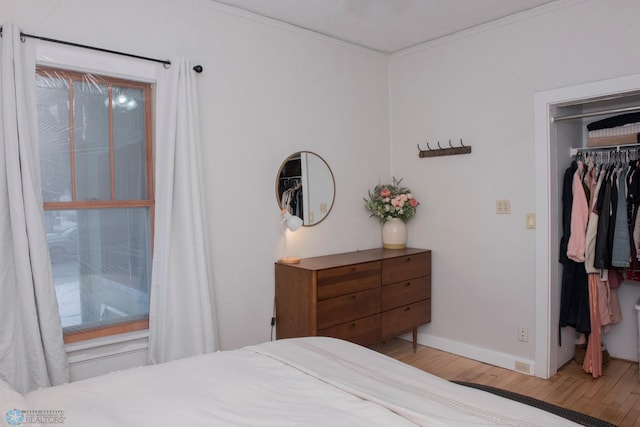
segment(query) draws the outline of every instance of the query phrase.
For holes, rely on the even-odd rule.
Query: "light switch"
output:
[[[510,200],[496,200],[496,214],[509,214],[511,213],[511,209]]]
[[[529,229],[535,229],[536,227],[536,217],[535,213],[527,213],[526,216],[526,228]]]

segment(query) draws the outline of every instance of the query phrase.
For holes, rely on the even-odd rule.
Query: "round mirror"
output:
[[[335,181],[329,165],[317,154],[307,151],[301,151],[291,155],[283,162],[278,172],[276,182],[276,196],[278,204],[281,208],[303,219],[303,226],[313,226],[323,221],[332,209],[335,196]]]

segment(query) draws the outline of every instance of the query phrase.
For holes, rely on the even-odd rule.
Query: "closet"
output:
[[[547,164],[549,222],[548,229],[538,233],[548,232],[547,238],[539,234],[538,242],[548,243],[548,258],[549,285],[542,280],[537,280],[537,289],[548,286],[549,321],[548,325],[548,375],[552,375],[560,367],[575,357],[577,331],[571,326],[560,327],[561,321],[566,323],[566,306],[561,306],[560,301],[568,296],[563,294],[563,275],[567,273],[566,254],[567,242],[562,240],[566,217],[563,193],[566,189],[565,180],[573,161],[582,163],[585,171],[595,164],[604,172],[614,168],[622,175],[628,172],[629,162],[640,158],[640,144],[630,144],[630,137],[621,138],[597,139],[602,136],[593,133],[593,126],[590,136],[588,125],[613,117],[632,114],[640,115],[640,81],[632,82],[617,80],[611,82],[610,88],[600,82],[589,85],[561,90],[556,99],[567,99],[545,105],[548,116],[548,128],[547,141],[548,157],[545,162],[538,157],[539,166],[543,163]],[[607,331],[600,329],[602,335],[591,333],[592,342],[601,341],[611,356],[629,360],[638,360],[638,335],[637,316],[634,308],[636,300],[640,297],[640,281],[624,268],[609,271],[623,271],[625,279],[616,290],[622,319],[610,325]],[[592,210],[590,193],[585,185],[587,197],[588,215]],[[537,353],[536,361],[546,360]],[[608,91],[617,86],[618,92]],[[584,98],[578,95],[584,90]],[[610,283],[616,282],[614,276]],[[590,222],[594,216],[588,216]],[[604,292],[600,287],[600,296]],[[606,135],[616,134],[612,131]]]
[[[303,219],[305,214],[304,210],[303,195],[302,186],[303,188],[303,167],[304,163],[301,158],[301,153],[288,158],[281,168],[278,180],[278,200],[280,200],[281,206],[290,213]]]

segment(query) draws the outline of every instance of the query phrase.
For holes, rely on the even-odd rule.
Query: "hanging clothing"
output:
[[[562,190],[562,236],[560,241],[559,262],[564,265],[568,259],[567,256],[567,249],[571,228],[570,229],[571,221],[571,209],[573,201],[573,195],[572,188],[573,178],[578,166],[576,161],[572,161],[570,166],[566,170],[564,176]]]
[[[620,167],[618,171],[616,179],[618,195],[617,202],[616,218],[614,232],[612,254],[612,265],[615,267],[629,267],[631,258],[629,238],[630,239],[629,227],[627,222],[626,201],[625,169]]]
[[[585,245],[586,231],[589,214],[589,207],[585,190],[583,183],[584,169],[584,162],[578,161],[578,166],[573,178],[572,189],[573,198],[571,214],[571,230],[567,250],[567,257],[576,262],[585,262]]]
[[[589,334],[591,330],[588,287],[588,276],[586,272],[584,263],[578,263],[569,259],[563,269],[561,290],[560,313],[560,327],[572,326],[579,333]]]
[[[599,269],[607,269],[611,267],[611,248],[610,229],[614,214],[614,209],[612,203],[612,177],[613,169],[610,165],[607,169],[603,184],[598,195],[597,205],[598,217],[598,224],[595,249],[594,266]],[[616,196],[616,204],[617,202],[617,194]]]
[[[598,304],[598,284],[599,278],[597,274],[590,274],[588,279],[589,285],[589,300],[591,324],[592,333],[589,335],[585,357],[583,364],[583,370],[592,374],[593,378],[597,378],[602,375],[602,361],[601,338],[601,328]]]
[[[577,262],[567,257],[568,244],[571,236],[571,220],[572,214],[574,181],[575,175],[578,170],[578,163],[573,161],[565,173],[563,183],[562,203],[563,207],[563,234],[560,244],[560,261],[563,265],[559,325],[561,327],[571,326],[581,333],[590,333],[590,328],[588,290],[588,280],[584,262]],[[583,189],[579,190],[584,193]]]
[[[597,273],[600,271],[594,266],[595,252],[595,248],[598,225],[598,212],[596,208],[599,193],[606,174],[601,172],[596,166],[592,170],[592,175],[596,185],[593,187],[590,208],[590,215],[587,227],[586,238],[585,261],[585,266],[587,273]],[[597,174],[597,181],[595,177]]]
[[[634,237],[634,232],[637,218],[638,208],[640,205],[640,170],[638,172],[637,161],[630,161],[626,178],[627,196],[627,217],[630,235]],[[630,265],[626,273],[628,280],[640,280],[640,261],[637,256],[638,250],[638,245],[630,238]]]

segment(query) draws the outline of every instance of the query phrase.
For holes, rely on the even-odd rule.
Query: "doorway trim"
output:
[[[559,191],[558,184],[552,175],[557,169],[557,157],[553,148],[554,136],[553,116],[558,106],[583,102],[597,98],[624,94],[628,92],[637,92],[640,88],[640,74],[626,76],[538,92],[534,94],[535,154],[535,189],[537,220],[536,230],[535,291],[536,314],[535,323],[535,376],[549,378],[557,373],[557,345],[559,314],[559,301],[552,300],[552,296],[561,283],[554,283],[551,261],[551,230],[558,227],[558,212],[551,212],[552,198]]]

